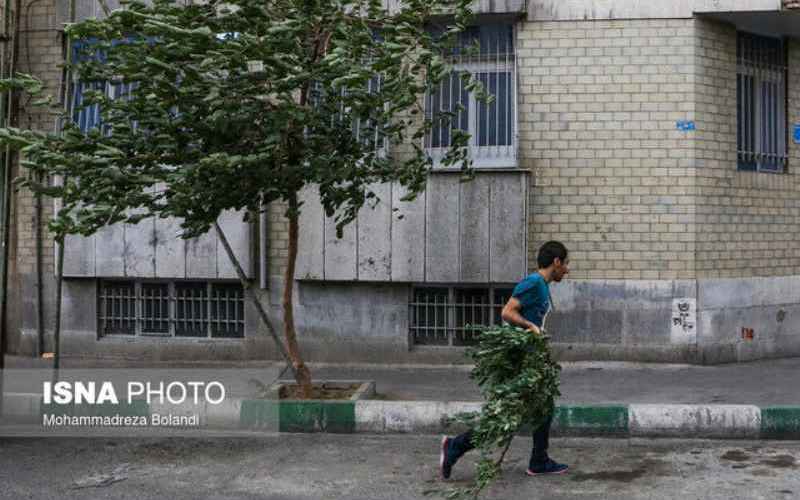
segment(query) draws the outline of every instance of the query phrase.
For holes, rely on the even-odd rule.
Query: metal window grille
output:
[[[208,296],[206,283],[183,283],[175,285],[175,305],[176,309],[175,336],[194,337],[206,337],[208,334]]]
[[[159,282],[109,281],[101,280],[98,289],[98,328],[101,335],[123,334],[128,335],[153,335],[202,338],[213,337],[244,338],[244,294],[241,285],[224,283],[194,282]]]
[[[500,312],[513,291],[509,288],[501,287],[480,288],[476,287],[420,287],[413,289],[409,310],[410,335],[413,343],[419,345],[442,345],[457,346],[475,344],[475,333],[469,326],[488,326],[502,324]]]
[[[309,100],[315,108],[324,112],[326,116],[330,115],[331,126],[344,125],[349,124],[350,132],[354,141],[360,144],[365,150],[374,152],[379,157],[386,157],[388,152],[388,141],[381,124],[376,118],[378,113],[374,110],[370,110],[370,117],[353,116],[353,110],[346,106],[346,100],[348,96],[348,89],[342,88],[334,91],[324,88],[320,82],[314,82],[310,90]],[[376,94],[381,91],[384,81],[382,75],[376,75],[367,82],[365,91],[369,95]]]
[[[140,302],[140,316],[141,332],[144,334],[155,334],[164,335],[170,333],[170,314],[169,285],[165,283],[146,283],[141,285]]]
[[[425,102],[426,118],[433,120],[435,126],[425,137],[425,148],[434,163],[440,162],[452,144],[454,131],[458,130],[470,133],[469,153],[476,167],[516,167],[517,142],[516,133],[516,61],[514,43],[514,29],[512,24],[488,24],[473,27],[462,34],[458,45],[452,54],[453,71],[443,80],[435,91],[426,95]],[[491,102],[477,100],[474,94],[468,91],[464,79],[467,72],[484,86],[485,91],[493,97]],[[477,50],[469,49],[477,43]]]
[[[212,285],[210,323],[211,321],[211,333],[212,337],[243,337],[244,331],[244,300],[242,287],[238,285]]]
[[[737,43],[737,148],[738,166],[739,170],[784,172],[787,161],[787,115],[786,111],[787,67],[786,50],[783,40],[739,32]]]
[[[102,334],[119,334],[132,335],[136,333],[136,304],[134,282],[103,282],[99,288],[99,302],[98,306],[99,318],[99,329]]]

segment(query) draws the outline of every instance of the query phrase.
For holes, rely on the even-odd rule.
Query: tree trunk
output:
[[[282,303],[284,312],[284,333],[289,353],[293,366],[296,380],[305,398],[310,399],[312,395],[311,375],[301,356],[296,336],[293,313],[293,304],[292,300],[298,241],[298,201],[295,193],[289,199],[289,235],[288,262],[284,277],[284,286]]]

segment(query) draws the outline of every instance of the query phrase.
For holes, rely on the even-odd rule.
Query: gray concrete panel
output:
[[[698,307],[703,309],[756,306],[788,304],[800,303],[800,276],[782,276],[775,277],[734,278],[726,279],[704,279],[698,280]]]
[[[624,0],[528,0],[528,20],[535,21],[599,20],[624,19],[657,19],[690,18],[696,13],[748,11],[776,11],[781,9],[781,0],[680,0],[658,1]]]
[[[626,280],[574,280],[568,279],[560,283],[551,285],[551,292],[556,309],[563,311],[580,310],[623,310],[625,306],[626,294]]]
[[[93,235],[86,237],[75,235],[67,235],[65,239],[64,250],[63,275],[69,277],[69,276],[84,277],[91,277],[95,276],[95,236]]]
[[[460,215],[459,220],[460,254],[461,258],[460,271],[460,282],[468,282],[485,283],[490,281],[489,267],[490,259],[489,247],[491,230],[489,221],[490,207],[490,186],[493,176],[484,174],[477,174],[474,180],[460,184]]]
[[[407,319],[408,315],[408,289],[406,285],[388,284],[324,284],[308,282],[302,283],[298,289],[298,299],[296,319],[298,328],[307,331],[313,331],[315,339],[331,341],[359,338],[372,340],[377,338],[392,339],[405,342],[408,329]]]
[[[185,245],[186,249],[185,265],[187,278],[196,278],[213,279],[217,277],[217,238],[215,234],[210,231],[198,237],[186,241]]]
[[[300,209],[298,241],[298,252],[295,273],[296,279],[324,279],[324,254],[325,250],[324,229],[324,215],[323,208],[320,202],[317,186],[305,186],[298,197],[302,204]]]
[[[137,224],[127,224],[125,227],[125,275],[130,277],[147,278],[152,278],[156,277],[155,270],[155,221],[152,217],[141,221]]]
[[[157,277],[182,278],[186,278],[186,240],[177,235],[181,233],[180,220],[176,218],[158,218],[155,223],[155,259],[156,273]]]
[[[62,285],[63,289],[62,308],[62,327],[64,331],[77,331],[96,332],[97,326],[97,280],[65,279]]]
[[[324,279],[329,280],[342,280],[351,281],[357,279],[356,266],[357,258],[356,222],[349,224],[343,228],[342,238],[337,238],[336,229],[335,217],[325,218],[324,225],[325,251],[325,270]]]
[[[392,208],[398,210],[392,213],[391,233],[392,281],[420,282],[425,280],[425,212],[427,192],[422,192],[412,201],[401,201],[408,191],[402,186],[395,183],[392,187]]]
[[[591,323],[590,319],[592,312],[576,310],[568,312],[554,312],[549,314],[547,320],[545,327],[553,342],[566,343],[581,343],[588,342],[591,337]]]
[[[426,254],[426,282],[456,282],[460,279],[459,228],[459,176],[447,174],[432,174],[429,178],[427,189],[426,224],[425,240]]]
[[[220,214],[218,220],[220,226],[223,230],[228,241],[245,274],[249,278],[253,278],[252,239],[251,235],[252,229],[251,224],[243,220],[245,212],[228,210]],[[239,279],[236,270],[221,241],[217,237],[217,277],[227,279]]]
[[[622,343],[626,345],[671,345],[670,331],[671,323],[671,308],[669,305],[659,309],[647,308],[638,310],[634,309],[628,309],[624,311],[623,321],[621,330],[623,335],[622,339]]]
[[[490,206],[490,228],[488,233],[490,252],[490,281],[495,283],[510,282],[516,282],[525,276],[527,268],[527,225],[526,209],[528,201],[526,185],[528,181],[527,174],[495,174],[491,183]]]
[[[391,185],[387,182],[379,185],[372,186],[372,190],[380,201],[372,208],[370,200],[359,212],[357,224],[358,240],[358,261],[357,276],[360,281],[391,281],[392,265],[391,247],[392,201]]]
[[[733,308],[698,311],[698,321],[702,327],[698,332],[698,341],[702,344],[727,343],[743,343],[765,341],[792,335],[800,336],[800,304],[792,305],[751,307],[743,308]],[[744,339],[742,332],[743,328],[753,329],[753,339]]]
[[[111,226],[107,226],[99,230],[95,235],[95,269],[97,277],[125,277],[125,263],[124,259],[125,245],[125,228],[123,224],[116,224]]]

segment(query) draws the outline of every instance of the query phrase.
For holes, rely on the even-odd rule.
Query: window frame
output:
[[[468,149],[474,168],[500,169],[518,167],[518,94],[519,58],[517,54],[518,40],[518,30],[517,23],[512,21],[500,21],[496,22],[479,22],[473,26],[508,26],[511,30],[512,53],[494,53],[495,60],[468,60],[453,63],[451,75],[446,81],[452,82],[453,74],[467,72],[473,77],[481,73],[492,75],[507,74],[509,99],[510,145],[492,145],[480,146],[476,144],[479,127],[478,120],[478,102],[473,92],[468,92],[467,101],[467,131],[470,135]],[[422,146],[427,155],[431,158],[435,169],[446,170],[460,169],[458,165],[444,167],[441,163],[450,146],[428,146],[431,140],[427,134],[422,140]],[[431,119],[434,115],[434,111],[428,109],[432,94],[426,92],[424,99],[425,116]],[[500,62],[500,55],[505,56],[505,63]],[[439,127],[435,126],[429,134],[433,134]],[[493,104],[497,107],[497,99]]]
[[[500,311],[512,294],[515,285],[511,283],[493,283],[489,284],[459,283],[448,284],[440,283],[420,283],[411,285],[408,300],[408,337],[409,345],[415,347],[459,347],[473,345],[472,339],[464,328],[466,324],[458,326],[459,311],[463,320],[469,307],[478,308],[479,314],[484,315],[483,310],[488,309],[489,324],[484,326],[502,325],[503,321],[500,315]],[[457,301],[459,291],[478,290],[485,292],[490,302],[484,304],[467,303]],[[428,290],[441,292],[446,290],[446,296],[443,303],[418,301],[416,293],[421,290]],[[439,326],[438,321],[439,317],[434,312],[434,326],[427,325],[429,307],[444,307],[444,326]],[[433,328],[433,342],[420,342],[419,333]],[[439,329],[443,329],[445,336],[444,342],[437,342],[436,336]],[[426,324],[422,324],[419,320],[421,310],[417,308],[425,308]],[[498,294],[504,292],[503,297],[508,297],[501,303],[497,302]],[[415,322],[415,312],[417,317]]]
[[[96,281],[96,296],[97,304],[96,319],[97,337],[124,338],[140,337],[145,338],[155,337],[200,340],[236,339],[241,340],[247,338],[245,297],[244,290],[239,282],[223,280],[194,280],[99,278]],[[205,335],[196,335],[178,334],[178,300],[177,289],[184,284],[204,284],[206,293],[203,298],[205,313],[204,319],[194,319],[190,321],[204,323]],[[133,328],[130,333],[106,331],[106,322],[112,321],[106,314],[106,284],[117,286],[133,286],[133,295],[124,298],[133,301]],[[146,297],[143,293],[143,288],[167,284],[167,308],[165,320],[155,320],[144,317]],[[227,310],[225,319],[221,319],[220,308],[224,302],[226,309],[231,298],[223,300],[217,297],[214,289],[238,287],[239,297],[233,298],[236,312],[232,320],[227,317]],[[215,331],[215,326],[227,325],[233,322],[241,333],[237,335],[221,334]],[[149,331],[145,329],[145,322],[167,321],[168,325],[167,331]],[[213,314],[217,311],[216,318]]]
[[[737,30],[736,77],[736,136],[737,170],[747,172],[786,173],[788,168],[789,130],[788,91],[788,55],[789,47],[784,38],[766,36]],[[752,51],[761,43],[779,43],[778,66],[762,55],[760,59],[749,57],[746,51]],[[771,98],[772,115],[765,121],[764,102],[770,98],[765,96],[765,84],[773,84],[777,95]],[[770,145],[763,144],[765,138]],[[766,153],[767,148],[775,150]]]

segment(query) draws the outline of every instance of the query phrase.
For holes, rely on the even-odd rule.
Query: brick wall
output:
[[[737,171],[736,29],[707,21],[696,20],[697,100],[698,104],[697,179],[698,192],[697,205],[697,274],[698,278],[793,275],[800,273],[800,249],[797,244],[800,237],[797,164],[800,159],[800,149],[789,140],[789,165],[787,173],[779,174]],[[789,47],[789,99],[788,118],[790,130],[800,111],[800,45],[793,41]]]
[[[621,279],[664,279],[693,277],[695,243],[693,146],[696,132],[676,130],[677,120],[694,120],[693,20],[629,20],[625,21],[527,22],[520,27],[518,48],[520,75],[519,110],[520,153],[522,166],[533,169],[530,218],[529,268],[536,269],[535,254],[542,242],[559,238],[571,249],[573,278]]]
[[[35,282],[37,265],[36,252],[36,200],[28,189],[18,189],[13,195],[12,201],[9,249],[9,285],[8,326],[11,333],[9,346],[12,352],[20,349],[19,329],[35,329],[37,309]],[[56,5],[54,0],[27,0],[22,2],[21,13],[17,71],[31,74],[44,82],[46,92],[58,97],[61,82],[62,44],[62,32],[56,24]],[[54,301],[54,242],[45,226],[53,214],[53,200],[45,197],[42,201],[42,275],[44,283],[45,315],[45,327],[51,329]],[[30,100],[23,97],[18,100],[18,113],[14,126],[41,130],[54,130],[54,119],[32,106]],[[27,175],[27,171],[16,166],[11,174],[15,177]]]

